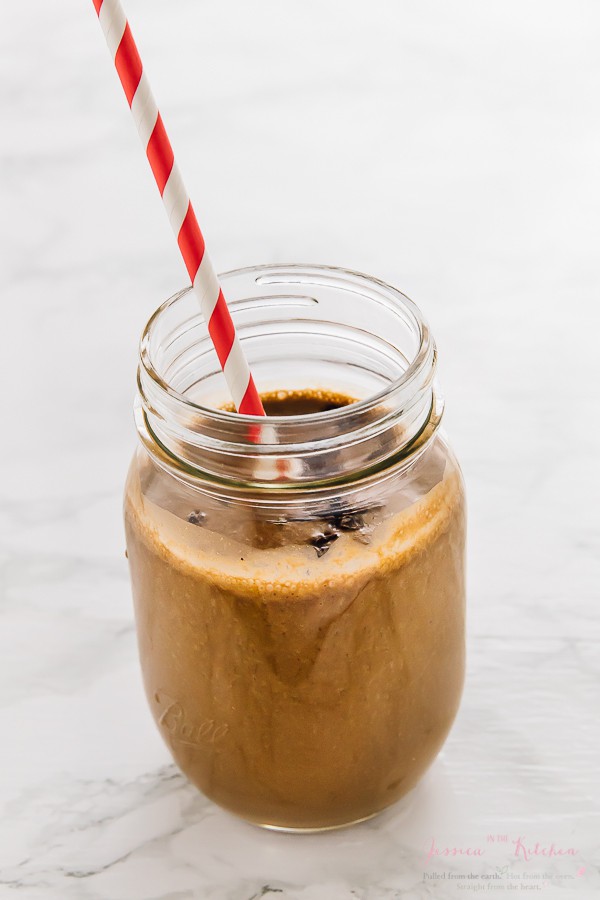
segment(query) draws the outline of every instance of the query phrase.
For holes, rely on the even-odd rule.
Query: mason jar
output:
[[[125,525],[142,672],[151,712],[176,764],[209,799],[250,822],[283,830],[322,830],[365,820],[394,803],[415,785],[441,748],[456,715],[464,679],[464,575],[465,503],[460,469],[440,427],[443,405],[435,383],[436,352],[432,334],[417,307],[401,292],[373,278],[348,271],[317,266],[273,265],[228,272],[220,281],[268,415],[265,419],[235,413],[192,288],[180,291],[153,314],[142,335],[135,414],[139,440],[125,490]]]

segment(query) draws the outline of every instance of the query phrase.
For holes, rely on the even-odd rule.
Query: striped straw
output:
[[[265,413],[237,335],[221,288],[205,247],[205,243],[161,117],[156,104],[125,14],[119,0],[93,0],[95,8],[149,162],[194,289],[198,297],[205,321],[236,408],[240,413],[265,416]]]

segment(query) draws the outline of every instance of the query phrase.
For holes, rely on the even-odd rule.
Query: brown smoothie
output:
[[[179,767],[209,798],[242,817],[261,824],[310,829],[350,823],[370,816],[396,801],[414,786],[442,746],[458,707],[464,675],[464,505],[461,475],[445,446],[439,451],[430,447],[423,477],[433,485],[414,501],[406,494],[385,505],[357,510],[334,509],[320,519],[269,520],[252,507],[197,500],[192,509],[184,498],[162,504],[153,483],[161,476],[153,462],[130,472],[125,501],[126,533],[144,681],[153,715]],[[314,391],[262,396],[267,413],[301,415],[351,403],[347,397]]]

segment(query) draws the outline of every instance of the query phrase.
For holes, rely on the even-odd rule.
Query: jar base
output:
[[[392,816],[395,821],[398,817],[403,818],[412,813],[414,802],[418,789],[418,785],[413,787],[394,801],[367,815],[332,825],[306,826],[289,826],[264,822],[245,818],[234,813],[237,817],[242,819],[249,824],[268,831],[293,834],[313,834],[322,832],[335,831],[348,828],[378,818],[386,818]]]
[[[378,810],[368,815],[342,823],[312,827],[301,827],[279,825],[262,822],[249,821],[249,823],[265,830],[283,833],[298,834],[311,834],[338,830],[352,827],[353,826],[370,820],[382,814],[386,809]]]

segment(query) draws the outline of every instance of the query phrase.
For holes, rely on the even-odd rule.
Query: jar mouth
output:
[[[279,264],[246,267],[221,274],[221,284],[259,392],[322,389],[350,397],[355,401],[337,408],[301,415],[245,416],[222,407],[229,402],[225,381],[192,288],[185,288],[163,303],[150,318],[141,337],[138,374],[140,438],[152,453],[157,447],[188,474],[239,483],[319,483],[346,478],[398,456],[399,449],[412,446],[433,415],[434,406],[438,422],[441,406],[432,393],[437,353],[431,332],[417,305],[397,289],[380,280],[350,270],[319,265]]]
[[[431,367],[435,348],[429,327],[417,305],[399,290],[382,281],[354,270],[320,265],[290,264],[256,265],[228,271],[219,275],[221,282],[233,276],[246,275],[257,275],[256,284],[275,283],[280,275],[291,276],[309,271],[319,273],[326,277],[332,273],[376,285],[387,293],[396,297],[406,313],[410,315],[418,332],[418,349],[405,371],[390,384],[371,396],[357,400],[345,407],[296,416],[269,416],[269,422],[285,427],[292,420],[306,423],[321,422],[325,416],[330,420],[339,420],[351,413],[369,412],[385,400],[393,400],[395,395],[406,392],[419,378],[423,370]],[[154,336],[161,320],[167,311],[175,307],[192,288],[188,287],[178,292],[160,305],[149,319],[143,331],[140,343],[140,364],[147,376],[181,408],[200,413],[213,420],[246,429],[262,421],[262,417],[244,414],[205,405],[194,400],[173,388],[161,375],[154,363],[152,349]],[[227,301],[231,311],[235,316],[236,306],[248,302],[246,298],[238,301]]]

